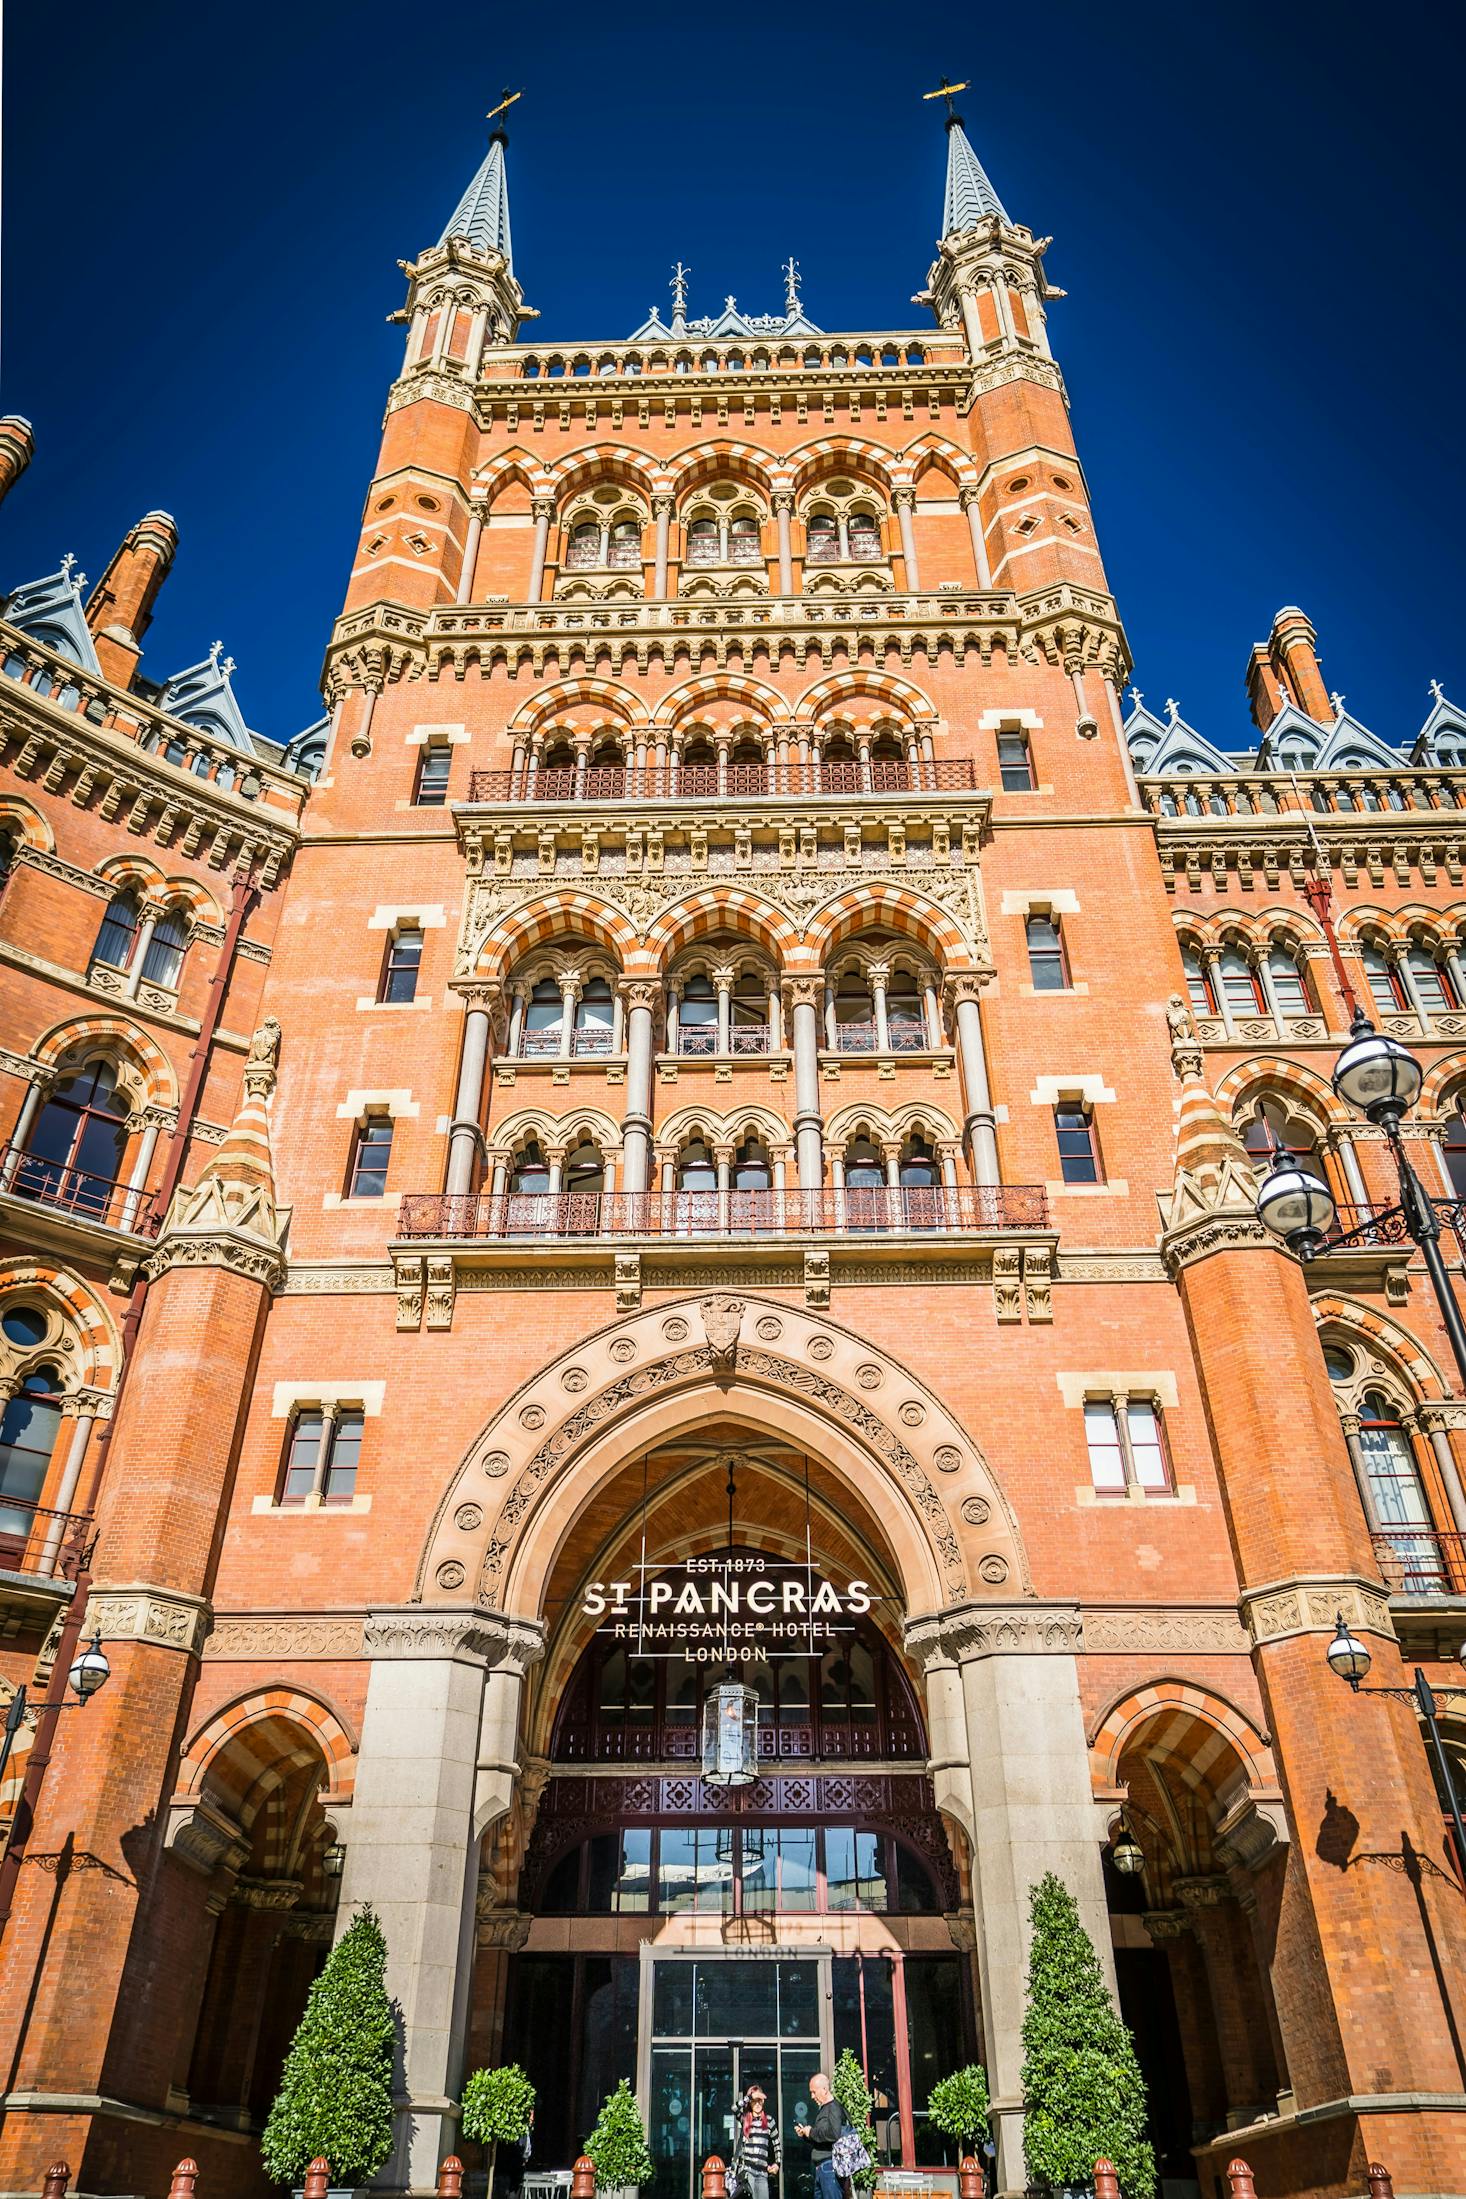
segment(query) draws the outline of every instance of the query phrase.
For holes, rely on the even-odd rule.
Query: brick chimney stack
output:
[[[1254,722],[1263,734],[1282,710],[1292,705],[1320,724],[1333,725],[1335,713],[1325,685],[1314,627],[1300,608],[1288,606],[1276,613],[1267,644],[1254,645],[1245,678]]]
[[[172,564],[178,541],[176,524],[169,514],[154,510],[129,530],[87,603],[85,616],[97,646],[98,659],[106,676],[124,687],[130,685],[140,659],[142,639],[150,623],[156,596]]]
[[[0,416],[0,502],[6,496],[30,463],[34,453],[34,433],[31,423],[20,415]]]

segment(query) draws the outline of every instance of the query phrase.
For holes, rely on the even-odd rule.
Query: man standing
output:
[[[831,2156],[836,2141],[846,2126],[845,2111],[836,2097],[827,2073],[819,2072],[810,2079],[810,2096],[817,2110],[812,2125],[795,2125],[799,2135],[810,2141],[815,2172],[814,2199],[845,2199],[841,2184],[832,2165]]]

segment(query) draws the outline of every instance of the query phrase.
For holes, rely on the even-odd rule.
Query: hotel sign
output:
[[[870,1612],[873,1598],[869,1582],[855,1578],[838,1583],[815,1567],[750,1553],[689,1559],[683,1566],[648,1579],[641,1589],[635,1579],[590,1582],[583,1595],[582,1614],[597,1622],[597,1631],[635,1646],[638,1656],[680,1656],[706,1663],[755,1662],[778,1652],[820,1654],[837,1636],[851,1631],[854,1619]]]

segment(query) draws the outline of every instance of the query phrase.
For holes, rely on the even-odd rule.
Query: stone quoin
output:
[[[155,602],[188,531],[148,511],[90,589],[70,556],[0,606],[0,1708],[29,1691],[0,1794],[20,1826],[0,1955],[0,2192],[37,2194],[58,2159],[80,2193],[158,2192],[186,2150],[208,2199],[264,2199],[257,2138],[312,1979],[360,1901],[381,1915],[401,2036],[388,2193],[432,2191],[470,2069],[518,2059],[539,2088],[534,2166],[569,2169],[620,2078],[640,2099],[664,2199],[693,2199],[746,2083],[764,2085],[799,2189],[810,2076],[849,2046],[867,2070],[883,2159],[955,2183],[955,2153],[926,2115],[934,2083],[979,2058],[991,2089],[997,2191],[1024,2192],[1021,2044],[1030,1888],[1050,1870],[1071,1890],[1136,2039],[1166,2191],[1210,2198],[1237,2153],[1272,2199],[1346,2199],[1382,2159],[1401,2194],[1466,2194],[1466,1908],[1421,1729],[1409,1703],[1341,1688],[1325,1658],[1340,1613],[1386,1682],[1451,1684],[1466,1626],[1466,1410],[1380,1130],[1337,1100],[1329,1076],[1357,1001],[1422,1059],[1426,1084],[1403,1132],[1459,1280],[1466,1233],[1466,717],[1435,683],[1419,730],[1365,727],[1327,685],[1309,618],[1285,607],[1244,666],[1251,727],[1200,729],[1136,691],[1050,341],[1049,242],[1012,217],[952,113],[942,230],[911,327],[825,332],[789,260],[780,311],[694,311],[689,268],[628,338],[542,339],[513,252],[503,123],[440,238],[407,264],[403,351],[314,725],[282,739],[249,726],[224,647],[161,682],[138,671]],[[1345,1239],[1302,1268],[1257,1223],[1256,1185],[1279,1147],[1329,1179]],[[112,1673],[28,1785],[39,1705],[81,1599]],[[703,1775],[703,1707],[732,1679],[756,1698],[737,1791]],[[45,493],[26,421],[0,420],[0,493]],[[1442,1694],[1444,1748],[1466,1793],[1466,1716]]]

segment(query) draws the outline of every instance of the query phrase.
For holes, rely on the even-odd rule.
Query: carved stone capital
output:
[[[1192,1932],[1192,1917],[1183,1911],[1146,1912],[1142,1919],[1146,1930],[1152,1941],[1158,1945],[1178,1941]]]
[[[1281,1255],[1282,1248],[1249,1207],[1229,1206],[1209,1211],[1163,1233],[1160,1243],[1161,1256],[1173,1281],[1186,1267],[1220,1252],[1259,1250]]]
[[[935,1664],[966,1664],[991,1655],[1040,1653],[1078,1655],[1084,1648],[1082,1619],[1078,1604],[1035,1601],[1013,1605],[972,1602],[910,1620],[905,1628],[905,1649],[924,1669]]]
[[[283,1252],[263,1245],[256,1238],[228,1233],[195,1236],[170,1232],[145,1264],[144,1272],[153,1283],[172,1268],[203,1267],[223,1268],[243,1276],[275,1294],[284,1284],[287,1265]]]
[[[1238,1610],[1255,1646],[1304,1634],[1333,1635],[1339,1613],[1353,1632],[1369,1632],[1393,1641],[1396,1637],[1385,1587],[1359,1576],[1297,1576],[1242,1592]]]
[[[234,1904],[264,1912],[286,1912],[296,1908],[304,1889],[301,1881],[240,1878],[236,1883],[230,1897]]]
[[[952,973],[944,979],[943,990],[948,1006],[953,1007],[968,1001],[979,1002],[984,988],[984,979],[979,972]]]
[[[655,1014],[662,1000],[662,988],[659,980],[623,979],[618,984],[619,995],[628,1014],[637,1009],[644,1009]]]
[[[481,1949],[498,1949],[518,1953],[526,1944],[533,1922],[532,1917],[516,1910],[496,1908],[492,1905],[495,1889],[490,1883],[480,1887],[476,1900],[475,1928],[477,1945]]]
[[[1217,1875],[1190,1877],[1178,1877],[1173,1882],[1173,1891],[1184,1909],[1194,1910],[1220,1907],[1234,1898],[1232,1886],[1226,1877]]]
[[[363,1631],[364,1652],[370,1659],[449,1660],[479,1664],[485,1669],[509,1669],[525,1674],[544,1653],[544,1629],[540,1624],[487,1609],[414,1605],[376,1608],[368,1612]]]
[[[822,975],[808,974],[787,977],[782,981],[785,1000],[791,1007],[812,1006],[818,1010],[823,1004],[825,982]]]
[[[236,1821],[209,1799],[199,1797],[172,1802],[163,1844],[185,1867],[209,1879],[221,1868],[234,1873],[241,1869],[249,1854],[249,1845]]]
[[[98,1585],[89,1598],[86,1616],[87,1629],[98,1631],[106,1641],[133,1640],[198,1656],[211,1624],[211,1607],[206,1599],[141,1583]]]
[[[501,1005],[504,995],[504,986],[499,979],[450,980],[449,989],[459,997],[465,1011],[480,1010],[492,1013]]]

